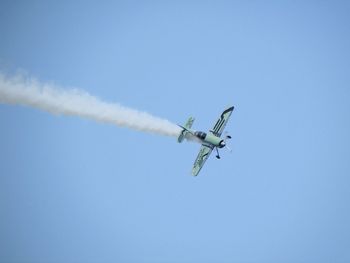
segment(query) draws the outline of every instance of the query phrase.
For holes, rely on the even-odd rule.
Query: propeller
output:
[[[225,147],[223,148],[225,148],[231,153],[232,153],[232,149],[227,145],[227,140],[231,139],[232,138],[228,133],[226,130],[224,137],[225,135],[224,144],[225,142]]]
[[[222,144],[223,148],[225,148],[231,153],[232,153],[232,149],[228,146],[227,145],[227,140],[231,139],[232,137],[229,135],[228,134],[226,131],[224,135],[223,146]],[[216,153],[217,153],[216,158],[219,159],[220,159],[220,156],[218,148],[219,147],[215,147]]]
[[[225,140],[233,138],[227,133],[229,132],[225,131],[224,136],[225,136]]]

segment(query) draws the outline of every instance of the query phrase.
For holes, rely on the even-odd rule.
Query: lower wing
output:
[[[200,149],[199,153],[194,163],[193,169],[192,170],[192,174],[193,176],[197,176],[204,164],[206,160],[207,160],[213,149],[213,146],[210,146],[203,144]]]

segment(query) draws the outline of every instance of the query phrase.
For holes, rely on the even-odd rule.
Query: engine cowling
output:
[[[224,140],[221,140],[219,144],[219,148],[222,148],[226,146],[226,144]]]

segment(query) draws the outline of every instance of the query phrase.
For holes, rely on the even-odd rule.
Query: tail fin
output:
[[[186,123],[184,127],[180,126],[181,127],[184,128],[183,129],[180,134],[178,138],[178,142],[181,143],[184,139],[185,138],[187,133],[190,132],[187,130],[191,129],[193,123],[195,119],[192,117],[190,117]]]

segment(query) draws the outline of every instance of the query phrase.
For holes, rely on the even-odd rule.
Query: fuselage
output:
[[[213,128],[206,132],[191,130],[192,126],[195,119],[193,117],[189,117],[184,126],[178,125],[181,129],[179,132],[177,139],[178,143],[182,143],[186,139],[190,141],[196,142],[201,144],[201,146],[197,157],[194,163],[192,171],[192,175],[197,176],[199,172],[208,158],[214,149],[216,152],[216,158],[220,160],[219,150],[217,149],[226,147],[231,152],[230,148],[226,145],[226,141],[232,137],[225,133],[222,139],[221,136],[234,108],[233,106],[224,110],[217,120]]]
[[[217,136],[216,136],[211,132],[206,133],[201,131],[197,131],[193,133],[195,137],[199,139],[202,143],[207,143],[216,147],[221,148],[225,147],[225,141],[221,138]]]

